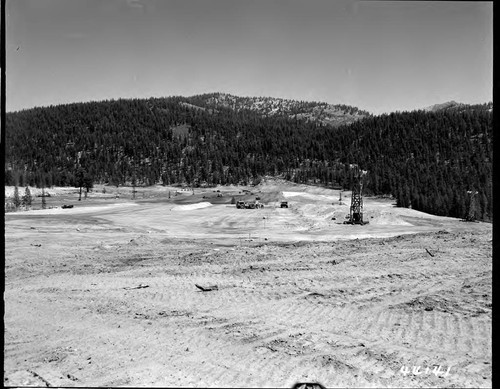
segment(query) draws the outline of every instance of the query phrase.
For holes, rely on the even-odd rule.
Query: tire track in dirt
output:
[[[412,344],[418,344],[415,342],[418,342],[421,335],[421,333],[423,325],[423,313],[420,311],[416,311],[412,316],[413,324],[409,329],[409,343]]]
[[[375,327],[376,330],[374,336],[377,338],[382,339],[393,342],[395,340],[391,338],[390,333],[394,320],[395,313],[394,310],[383,310],[383,319],[378,326]]]
[[[371,371],[369,375],[368,373],[365,378],[369,382],[373,382],[372,375],[378,373],[384,369],[384,367],[382,367],[378,361],[374,360],[373,360],[368,364],[371,366],[376,366],[376,369],[370,369],[374,371]],[[349,313],[344,312],[345,315],[346,313],[346,316],[352,315],[352,311],[351,313],[347,312]],[[328,346],[325,342],[323,345],[323,349]],[[351,361],[359,364],[359,360],[354,360],[356,361]],[[315,346],[316,349],[318,345],[316,341]],[[359,371],[364,371],[361,367]],[[282,364],[282,361],[278,362]],[[364,366],[364,367],[366,371],[366,366]],[[318,308],[314,308],[312,309],[316,309]],[[331,346],[329,349],[331,350]]]
[[[415,335],[422,337],[429,337],[428,331],[431,330],[437,329],[441,334],[446,332],[438,328],[436,316],[436,312],[429,312],[428,320],[423,320],[423,313],[419,314],[416,323],[416,327],[411,329],[414,342]],[[435,337],[431,336],[427,344],[423,342],[426,346],[420,350],[416,350],[415,356],[417,357],[425,350],[431,350],[437,352],[441,355],[441,358],[446,357],[446,351],[443,352],[442,345],[434,341]],[[369,358],[364,363],[364,368],[370,370],[375,374],[380,374],[386,367],[378,361],[371,360]],[[381,327],[387,327],[388,324],[401,320],[401,315],[393,312],[391,314],[387,315],[384,321],[377,320],[374,322],[382,322]],[[372,339],[377,335],[376,330],[371,333],[365,329],[361,331],[355,331],[353,334],[363,333],[365,338]],[[381,336],[387,338],[391,344],[396,343],[402,343],[386,332],[382,332]],[[359,361],[351,361],[355,365],[359,365]],[[391,372],[392,367],[387,371]],[[445,320],[440,322],[445,323]]]
[[[299,366],[300,360],[296,355],[290,355],[285,351],[278,350],[274,351],[269,351],[265,358],[260,359],[256,361],[256,370],[262,373],[261,378],[256,383],[258,387],[291,387],[295,382],[300,381],[305,372],[310,374],[316,372],[313,366]],[[273,368],[273,366],[280,366],[280,369]]]
[[[370,334],[373,332],[373,328],[376,328],[380,326],[380,322],[382,318],[382,310],[378,310],[375,314],[376,315],[370,319],[372,320],[363,320],[363,323],[361,328],[359,328],[359,333],[364,334]]]
[[[452,335],[450,337],[451,352],[455,354],[459,352],[460,348],[460,341],[459,337],[454,335],[460,331],[460,327],[459,323],[460,319],[455,313],[451,315],[451,321],[450,326]],[[462,335],[460,332],[460,336]]]
[[[474,355],[477,355],[477,341],[478,335],[476,332],[476,327],[470,317],[465,320],[464,327],[464,329],[467,335],[464,343],[467,349],[471,351],[469,352]]]
[[[195,283],[203,285],[210,285],[215,284],[219,286],[219,290],[211,293],[205,293],[205,295],[214,295],[212,308],[216,304],[239,303],[244,302],[253,305],[271,300],[280,300],[294,294],[291,292],[271,293],[265,290],[255,288],[241,285],[244,281],[235,278],[235,281],[231,283],[225,278],[217,278],[205,275],[204,279],[195,275],[190,275],[176,276],[172,279],[170,278],[159,281],[150,282],[150,286],[155,290],[164,290],[168,289],[170,293],[162,292],[156,292],[154,299],[164,299],[168,300],[177,294],[189,294],[191,291],[199,293],[195,287]]]
[[[388,370],[382,361],[379,360],[380,357],[370,349],[363,348],[365,349],[360,350],[353,355],[349,357],[349,363],[353,365],[358,367],[363,373],[368,374],[366,373],[375,375],[380,376],[385,372],[387,377]],[[391,375],[389,373],[389,378]]]
[[[111,345],[105,348],[109,350],[100,363],[101,367],[106,367],[108,362],[111,369],[116,364],[116,360],[127,354],[137,360],[146,360],[150,359],[161,360],[162,354],[161,347],[158,352],[153,354],[147,349],[158,350],[158,337],[151,328],[145,323],[149,320],[136,320],[130,315],[125,315],[119,312],[101,312],[98,317],[103,319],[101,324],[95,328],[99,329],[94,337],[103,337],[104,342]],[[122,336],[128,333],[134,333],[136,336]],[[111,356],[112,354],[113,358],[106,359],[106,355]],[[92,339],[87,339],[88,343],[92,344]],[[96,375],[97,383],[101,382]],[[122,330],[117,329],[121,324]],[[159,322],[152,319],[153,323]],[[128,363],[122,359],[122,362]]]
[[[445,352],[449,350],[448,332],[448,325],[449,315],[445,314],[439,314],[435,313],[435,324],[434,328],[436,333],[433,339],[433,344],[435,344],[436,349],[441,350]]]
[[[405,345],[409,344],[408,335],[409,330],[407,330],[411,327],[412,321],[412,315],[411,313],[402,317],[402,321],[400,326],[401,330],[399,334],[400,344]]]
[[[347,308],[342,309],[340,310],[325,304],[312,303],[307,300],[294,301],[292,297],[291,299],[279,302],[280,306],[282,311],[288,314],[288,319],[293,319],[296,309],[303,309],[302,313],[307,317],[314,317],[318,319],[313,320],[313,322],[319,324],[326,318],[327,319],[331,317],[335,318],[339,316],[351,317],[350,321],[354,322],[365,319],[367,317],[351,310],[346,313]],[[383,366],[375,360],[367,360],[365,370],[373,374],[379,374]],[[251,305],[256,309],[260,303],[262,299],[267,299],[267,294],[263,291]],[[225,369],[220,368],[219,372],[222,376],[221,383],[225,379],[232,379],[231,376],[223,375],[225,370]],[[243,293],[233,297],[235,301],[245,302]],[[299,302],[300,306],[294,307],[289,305]],[[383,323],[383,322],[377,324],[379,330]],[[139,358],[144,358],[144,354],[140,353]],[[279,303],[275,302],[271,303],[270,307]],[[271,377],[271,380],[278,380],[278,378]],[[166,284],[170,284],[168,280],[165,280]],[[182,293],[186,293],[187,289],[182,291]],[[280,360],[275,363],[282,363],[282,361]],[[374,329],[372,332],[375,334],[377,333]],[[181,298],[185,298],[187,296],[180,296]],[[174,297],[170,296],[169,298],[176,298],[174,295]],[[206,345],[210,348],[210,343]],[[342,312],[341,314],[337,315],[338,312]],[[386,316],[385,321],[389,320]],[[323,311],[324,315],[320,315]],[[345,328],[349,328],[348,324]],[[238,374],[234,372],[230,374]],[[147,343],[153,343],[149,341]],[[146,289],[145,291],[149,293]]]
[[[354,309],[347,307],[341,308],[337,306],[334,306],[321,303],[315,303],[305,300],[299,301],[301,302],[294,303],[288,313],[288,320],[293,320],[293,318],[300,317],[307,318],[307,323],[313,326],[324,326],[326,322],[329,328],[333,327],[338,331],[344,330],[351,320],[351,319],[355,313]]]
[[[479,349],[480,353],[485,353],[485,358],[490,359],[492,354],[492,326],[490,321],[484,320],[479,320],[478,324],[480,328],[479,332],[481,341],[480,342]]]
[[[274,364],[274,360],[265,352],[268,350],[260,349],[254,347],[248,351],[247,357],[240,361],[240,363],[248,366],[247,374],[245,378],[243,378],[240,387],[269,387],[267,382],[271,374],[272,367]]]
[[[464,319],[461,317],[457,316],[457,324],[458,330],[454,335],[454,336],[457,340],[458,349],[457,351],[468,353],[471,351],[469,347],[467,347],[467,342],[469,334],[464,332]]]
[[[351,342],[354,342],[351,347],[347,349],[348,353],[344,359],[344,362],[356,367],[367,377],[375,376],[379,377],[384,376],[385,378],[394,376],[393,366],[387,364],[388,357],[383,353],[372,351],[381,348],[380,344],[384,344],[386,347],[391,345],[386,340],[382,340],[380,336],[374,336],[374,334],[365,332],[360,335],[356,332],[345,335],[351,337]]]
[[[447,314],[439,315],[441,323],[438,327],[440,331],[442,337],[442,341],[439,345],[439,348],[446,352],[453,352],[452,341],[450,334],[451,326],[451,315]]]
[[[273,381],[273,375],[276,371],[274,363],[269,366],[269,358],[266,360],[261,357],[259,358],[254,350],[252,350],[252,344],[248,344],[238,345],[238,353],[237,357],[229,360],[222,359],[218,360],[218,364],[224,366],[224,369],[213,368],[206,373],[210,376],[215,378],[211,381],[215,384],[222,384],[225,382],[236,382],[238,386],[259,386],[259,379],[254,378],[254,376],[260,376],[262,381]],[[232,339],[227,340],[227,347],[234,347]],[[272,333],[270,338],[276,338],[276,333]],[[236,378],[238,376],[240,381],[230,381]],[[214,371],[218,371],[215,377],[214,376]],[[253,376],[248,373],[255,373]],[[216,333],[212,336],[218,336]],[[263,341],[260,338],[259,342]]]
[[[437,329],[433,326],[431,324],[432,319],[434,315],[434,311],[425,311],[420,313],[421,320],[419,324],[420,326],[418,330],[417,338],[420,344],[424,344],[426,349],[427,348],[431,350],[436,348],[432,341],[433,335]]]
[[[247,349],[246,357],[235,366],[232,367],[235,369],[240,369],[239,365],[247,366],[251,366],[253,371],[261,377],[260,381],[247,377],[243,382],[244,386],[248,386],[252,381],[252,386],[259,385],[259,383],[268,385],[274,382],[275,384],[282,383],[276,376],[276,369],[272,367],[278,364],[289,369],[296,368],[293,363],[287,363],[286,367],[283,359],[277,352],[280,347],[282,340],[287,338],[286,333],[290,331],[284,327],[280,330],[276,331],[274,326],[263,331],[261,327],[258,330],[258,335],[251,338],[238,336],[234,337],[234,331],[230,334]],[[236,331],[239,327],[244,329],[245,323],[233,323],[239,325],[225,325],[218,328],[223,330],[229,328]],[[252,325],[259,325],[258,321]],[[273,349],[273,347],[278,347],[278,349]],[[267,347],[271,347],[272,351]],[[289,358],[285,356],[285,360]],[[214,336],[218,336],[216,333]],[[272,361],[269,360],[271,357]]]
[[[407,315],[402,315],[404,314],[400,313],[397,318],[397,321],[395,321],[393,326],[392,331],[391,339],[398,344],[404,346],[405,344],[405,334],[407,330],[407,328],[405,322],[407,322]]]
[[[366,339],[374,340],[380,338],[381,323],[386,319],[384,313],[380,310],[373,318],[373,320],[368,320],[371,314],[370,312],[361,312],[356,308],[346,308],[344,310],[344,318],[342,321],[341,331],[350,330],[350,333],[354,336],[360,336]],[[365,327],[359,328],[357,324],[360,323],[370,323]]]

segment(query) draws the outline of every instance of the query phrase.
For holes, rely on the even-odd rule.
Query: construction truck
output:
[[[264,207],[264,205],[257,200],[253,201],[250,201],[245,203],[245,208],[250,209],[259,209]]]
[[[263,208],[264,206],[265,205],[261,203],[257,200],[253,203],[255,203],[255,208],[260,209],[258,208]]]

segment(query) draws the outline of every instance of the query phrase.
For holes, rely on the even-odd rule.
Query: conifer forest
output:
[[[370,196],[393,195],[398,205],[441,216],[463,217],[468,207],[468,191],[477,191],[478,218],[485,221],[492,221],[492,103],[477,105],[461,105],[435,111],[398,112],[375,116],[354,107],[268,98],[249,103],[249,99],[232,97],[230,104],[220,93],[194,96],[142,99],[128,99],[70,104],[30,109],[6,114],[5,185],[46,187],[57,186],[90,186],[94,183],[106,183],[110,185],[186,185],[195,187],[234,184],[256,184],[265,176],[279,177],[295,182],[349,189],[362,171],[363,193]],[[324,115],[334,111],[338,122]]]

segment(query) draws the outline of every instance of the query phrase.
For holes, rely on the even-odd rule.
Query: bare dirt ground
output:
[[[135,201],[130,199],[131,189],[122,188],[118,199],[110,188],[105,195],[97,188],[87,200],[77,201],[76,189],[54,190],[47,205],[75,204],[73,209],[57,208],[11,213],[5,215],[5,307],[4,386],[120,386],[291,387],[297,382],[318,382],[327,387],[491,387],[492,224],[465,222],[395,207],[390,199],[365,198],[365,226],[343,225],[350,201],[349,192],[343,192],[343,204],[339,203],[339,191],[270,181],[254,188],[224,187],[175,193],[175,188],[138,189]],[[256,210],[236,209],[230,199],[253,199],[258,195],[266,207]],[[217,285],[217,290],[203,292],[194,285]],[[289,201],[290,208],[278,208],[280,199]]]

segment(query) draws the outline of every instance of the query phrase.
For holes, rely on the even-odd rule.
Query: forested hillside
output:
[[[268,97],[242,97],[221,93],[208,94],[193,96],[188,99],[190,103],[197,106],[204,107],[208,109],[216,110],[221,107],[230,108],[235,111],[250,110],[265,116],[275,116],[279,115],[295,119],[304,119],[321,124],[327,124],[336,127],[341,125],[350,124],[358,120],[371,116],[371,114],[356,107],[340,104],[333,105],[322,102],[299,101]]]
[[[90,181],[116,185],[135,182],[139,185],[165,184],[210,185],[222,184],[255,183],[264,175],[280,176],[298,182],[341,186],[349,190],[357,167],[368,172],[364,177],[365,193],[374,195],[391,194],[397,198],[398,204],[434,214],[463,217],[467,206],[467,190],[478,190],[478,217],[489,221],[492,216],[492,103],[488,104],[429,112],[419,111],[372,116],[353,107],[344,107],[347,114],[362,115],[349,125],[333,126],[310,116],[321,111],[320,105],[282,103],[271,113],[267,108],[257,109],[242,98],[231,106],[227,95],[214,94],[200,96],[121,100],[72,104],[30,109],[6,114],[6,185],[66,186],[73,185],[84,176]],[[271,108],[271,100],[258,106]]]

